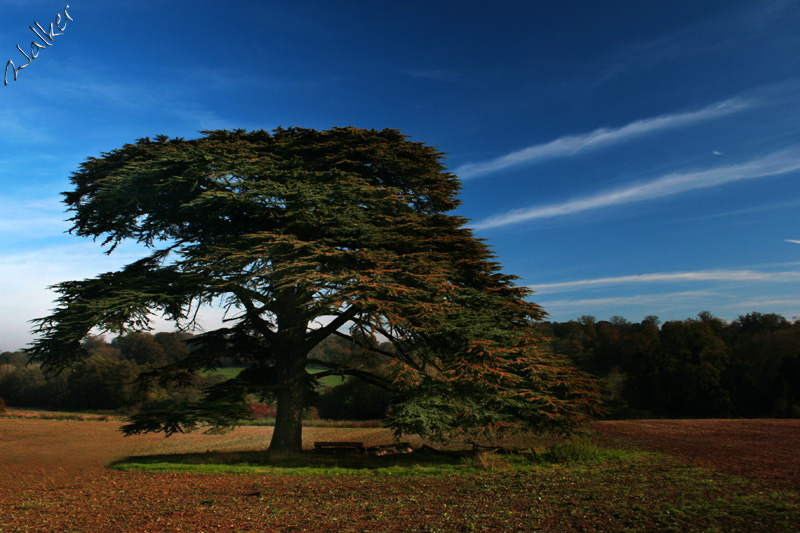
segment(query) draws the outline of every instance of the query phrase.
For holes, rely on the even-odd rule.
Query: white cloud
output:
[[[681,292],[641,295],[601,298],[551,300],[536,300],[548,311],[554,311],[593,308],[613,308],[623,306],[642,306],[650,308],[661,307],[660,308],[691,305],[697,305],[718,298],[718,294],[708,291],[685,291]]]
[[[57,295],[46,288],[62,281],[85,278],[106,270],[117,268],[120,263],[119,259],[106,256],[99,252],[98,247],[88,242],[69,246],[56,246],[13,254],[4,254],[0,259],[0,315],[4,318],[0,324],[0,350],[15,350],[23,347],[32,340],[30,320],[47,315],[49,310],[54,307],[53,300]]]
[[[754,312],[771,313],[777,313],[791,320],[797,320],[800,316],[800,294],[789,294],[783,293],[779,295],[771,295],[760,297],[734,299],[727,303],[715,302],[714,309],[724,310],[728,316],[732,317],[739,316]]]
[[[599,278],[534,285],[527,286],[538,293],[556,293],[592,287],[611,285],[652,283],[687,282],[709,281],[762,282],[800,282],[800,272],[795,271],[773,272],[764,272],[746,269],[738,270],[723,270],[716,270],[684,272],[639,274],[635,275]]]
[[[716,118],[745,110],[756,104],[754,100],[734,98],[695,111],[665,115],[653,118],[638,120],[616,129],[600,128],[588,133],[564,136],[549,142],[528,147],[485,162],[463,164],[453,171],[463,179],[467,179],[491,173],[510,167],[526,164],[531,164],[551,159],[568,156],[628,141],[660,131],[684,126]]]
[[[117,270],[123,266],[144,256],[143,248],[134,245],[126,246],[107,256],[96,243],[85,241],[78,244],[51,247],[0,256],[0,315],[3,319],[0,323],[0,352],[21,349],[33,340],[30,321],[36,318],[47,316],[50,310],[55,307],[54,300],[58,295],[47,288],[60,282],[94,277],[100,273]],[[220,327],[223,309],[204,306],[199,313],[199,325],[207,327]],[[155,317],[152,324],[157,330],[168,331],[174,330],[174,324]]]
[[[695,220],[701,220],[725,217],[745,215],[764,212],[778,209],[795,208],[800,205],[800,200],[793,200],[788,202],[781,202],[762,205],[741,209],[727,211],[696,217]]]
[[[788,239],[786,239],[786,242],[798,244],[800,244],[800,240]]]
[[[793,147],[749,162],[703,170],[672,173],[647,182],[642,182],[599,193],[594,195],[558,203],[513,210],[473,223],[472,227],[479,230],[499,227],[537,219],[543,219],[580,213],[585,211],[664,197],[693,190],[718,186],[737,181],[781,175],[800,170],[800,147]]]
[[[703,310],[710,310],[717,316],[731,320],[739,316],[755,311],[780,314],[788,318],[800,316],[800,295],[767,296],[759,298],[741,298],[738,294],[728,295],[710,291],[686,291],[680,292],[599,298],[562,299],[549,301],[537,299],[537,303],[543,306],[552,316],[554,320],[567,320],[583,314],[603,316],[621,315],[629,319],[639,315],[655,314],[665,320],[682,320],[692,316]]]
[[[734,308],[744,310],[740,312],[746,313],[751,312],[755,309],[765,309],[765,312],[776,312],[775,309],[779,307],[793,309],[792,314],[799,314],[800,308],[800,294],[787,298],[773,297],[756,298],[747,300],[743,300],[721,306],[722,308],[727,309]]]

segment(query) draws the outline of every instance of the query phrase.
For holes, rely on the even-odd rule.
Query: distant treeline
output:
[[[800,320],[792,322],[777,314],[750,313],[728,323],[704,311],[697,318],[661,323],[657,317],[649,316],[637,324],[618,316],[602,322],[589,315],[564,323],[546,322],[533,324],[547,340],[548,348],[570,360],[579,368],[598,377],[605,389],[607,417],[800,417]],[[128,333],[108,342],[96,336],[84,339],[86,358],[71,369],[56,375],[46,374],[22,352],[0,353],[0,401],[11,407],[116,411],[128,413],[200,399],[204,388],[226,379],[223,375],[211,372],[195,374],[194,379],[182,387],[141,386],[136,379],[142,372],[180,360],[190,353],[192,335],[184,333]],[[392,394],[353,378],[332,387],[321,387],[313,412],[325,419],[381,419],[391,401]],[[361,348],[339,337],[331,336],[318,346],[312,354],[315,359],[341,362],[352,358]],[[379,370],[380,360],[365,363]],[[225,365],[236,368],[236,361],[230,359]]]
[[[150,383],[146,385],[137,380],[140,374],[161,366],[179,361],[190,353],[193,335],[186,333],[127,333],[108,342],[101,337],[89,336],[82,342],[86,357],[70,369],[57,374],[43,372],[38,364],[30,363],[24,351],[0,353],[0,409],[21,407],[62,410],[116,411],[128,415],[143,409],[166,408],[179,403],[199,400],[205,388],[220,382],[232,373],[223,370],[237,370],[238,363],[233,359],[223,360],[224,369],[194,374],[190,381],[181,385],[165,387]],[[315,398],[318,407],[309,408],[309,416],[330,419],[366,420],[382,418],[391,400],[391,394],[359,380],[331,379],[336,386],[320,388]],[[339,337],[330,336],[310,353],[316,359],[342,362],[354,356],[361,348]],[[252,398],[254,417],[274,416],[274,410]],[[367,360],[367,366],[378,367],[380,362]]]
[[[57,374],[44,373],[38,364],[28,364],[28,356],[23,352],[7,352],[0,354],[0,396],[8,407],[31,407],[49,409],[101,410],[131,412],[143,407],[152,408],[165,407],[175,402],[199,399],[202,388],[220,380],[218,376],[204,378],[198,373],[190,386],[183,388],[145,387],[138,384],[136,379],[141,373],[162,365],[176,362],[188,353],[189,347],[184,341],[192,335],[180,333],[131,333],[115,338],[110,344],[100,337],[87,337],[82,343],[88,355],[71,369]]]
[[[632,323],[621,317],[613,317],[608,321],[598,321],[590,315],[564,323],[541,323],[536,326],[550,339],[551,349],[569,358],[576,366],[600,378],[606,388],[606,407],[611,417],[800,417],[800,319],[792,322],[777,314],[749,313],[729,323],[704,312],[694,319],[661,323],[657,317],[649,316],[639,323]]]

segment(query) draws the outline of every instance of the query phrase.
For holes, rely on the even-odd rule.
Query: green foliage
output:
[[[16,352],[4,352],[0,353],[0,365],[22,366],[28,361],[28,356],[23,352],[20,351]]]
[[[44,375],[38,365],[24,366],[17,366],[9,364],[0,365],[0,395],[9,406],[21,406],[30,405],[40,400],[45,394],[47,383]]]
[[[30,407],[50,409],[109,410],[132,412],[144,408],[165,408],[189,401],[197,401],[202,395],[202,389],[214,384],[214,378],[205,378],[196,373],[181,387],[173,386],[143,385],[138,378],[144,372],[151,371],[151,364],[137,364],[137,353],[118,349],[119,345],[126,346],[126,339],[116,339],[111,345],[101,337],[89,336],[80,343],[86,354],[85,358],[74,364],[72,368],[61,372],[43,372],[39,364],[26,364],[28,357],[22,353],[2,353],[4,364],[0,364],[0,394],[5,393],[9,403],[15,407]],[[155,336],[139,332],[136,336],[160,339],[167,347],[162,352],[167,359],[177,359],[176,355],[186,353],[186,348],[169,342],[169,339],[187,338],[184,334],[160,333]],[[146,339],[144,343],[139,344],[153,346]]]
[[[93,356],[76,364],[73,370],[67,377],[68,403],[71,407],[81,409],[118,409],[126,405],[137,403],[138,392],[133,383],[140,373],[136,364],[130,361],[116,361],[103,358],[99,356]]]
[[[163,346],[157,342],[154,335],[136,332],[129,332],[114,339],[112,346],[118,350],[121,357],[127,360],[132,361],[139,365],[162,366],[168,363],[167,354]]]

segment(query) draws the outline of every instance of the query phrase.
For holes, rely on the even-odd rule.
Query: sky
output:
[[[531,297],[558,322],[593,314],[599,321],[618,315],[636,323],[648,315],[679,321],[706,311],[729,321],[752,311],[800,318],[800,5],[797,0],[741,1],[439,1],[368,2],[364,1],[73,1],[68,5],[51,0],[1,0],[0,5],[0,60],[13,62],[0,89],[0,350],[19,350],[32,340],[30,320],[47,315],[55,304],[50,285],[114,270],[144,255],[142,249],[127,245],[107,256],[99,243],[71,235],[60,193],[70,189],[70,175],[84,161],[146,136],[198,137],[201,130],[241,128],[251,130],[294,126],[319,129],[341,126],[397,130],[444,153],[447,169],[462,178],[461,205],[456,211],[493,250],[505,271],[536,292]],[[210,309],[206,320],[212,325],[218,315]]]

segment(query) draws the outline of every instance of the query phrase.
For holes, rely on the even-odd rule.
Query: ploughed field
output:
[[[763,420],[647,420],[595,422],[592,426],[597,441],[611,445],[616,443],[669,454],[689,464],[761,482],[766,486],[774,488],[800,491],[800,420]]]
[[[487,470],[455,466],[439,472],[404,470],[368,470],[336,475],[306,474],[296,469],[284,473],[233,475],[131,472],[108,469],[108,464],[129,456],[182,454],[211,451],[225,453],[265,448],[270,435],[269,427],[244,427],[222,436],[195,433],[170,437],[151,435],[124,438],[118,431],[118,421],[0,418],[0,531],[385,531],[408,532],[459,531],[569,531],[658,530],[793,531],[800,521],[800,420],[596,421],[591,427],[592,441],[605,446],[655,451],[659,454],[632,454],[629,458],[517,468],[502,461],[483,465]],[[311,449],[315,441],[361,441],[368,445],[391,443],[391,432],[377,428],[304,428],[304,445]],[[543,447],[547,442],[530,440],[511,444]],[[409,438],[416,447],[422,442]]]

